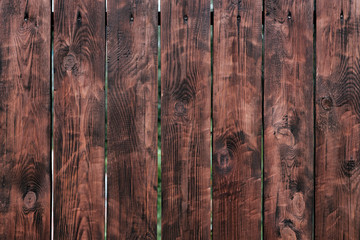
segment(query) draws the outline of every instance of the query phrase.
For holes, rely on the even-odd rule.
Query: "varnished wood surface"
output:
[[[51,191],[50,154],[50,124],[51,120],[50,109],[51,98],[50,93],[50,83],[51,15],[50,1],[41,0],[37,1],[2,0],[0,4],[0,239],[50,239],[51,205],[50,195]]]
[[[214,0],[214,45],[213,111],[213,239],[261,239],[261,145],[262,111],[261,70],[262,58],[262,1],[256,0],[251,0],[235,2],[230,0]]]
[[[54,5],[54,105],[54,239],[104,239],[104,215],[104,169],[105,161],[104,157],[105,131],[105,101],[104,97],[105,75],[105,0],[55,0]]]
[[[313,1],[273,0],[265,0],[264,59],[264,239],[312,239],[313,195],[314,176],[313,135],[313,56]]]
[[[161,94],[162,111],[161,109],[162,156],[162,239],[210,239],[210,114],[211,106],[210,65],[210,0],[193,1],[177,0],[168,0],[161,3]]]
[[[108,217],[107,222],[108,230],[107,239],[156,239],[157,229],[157,104],[157,53],[158,49],[157,0],[131,1],[108,0],[108,27],[107,31],[108,41],[107,49],[108,53],[108,152]]]
[[[316,23],[317,31],[316,51],[317,55],[316,98],[316,188],[315,216],[315,239],[360,239],[360,233],[360,118],[360,0],[349,1],[333,0],[328,1],[320,0],[317,3],[317,19]]]

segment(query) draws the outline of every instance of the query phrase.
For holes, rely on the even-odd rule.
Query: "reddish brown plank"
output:
[[[360,239],[360,234],[360,170],[360,48],[359,44],[360,38],[360,0],[351,1],[333,0],[328,1],[320,0],[317,3],[316,37],[317,69],[316,96],[316,166],[315,233],[315,239]]]
[[[313,71],[313,1],[275,0],[265,0],[264,61],[264,239],[312,239],[313,196],[313,167],[314,163],[313,148]]]
[[[105,0],[56,0],[54,12],[54,70],[55,74],[54,85],[54,235],[55,239],[104,239],[104,155],[105,133],[105,103],[104,94],[105,72]]]
[[[161,57],[162,67],[161,71],[162,117],[161,121],[162,141],[162,239],[210,239],[210,110],[211,106],[210,77],[210,0],[193,1],[177,0],[168,0],[161,3]]]
[[[158,35],[157,14],[158,9],[157,0],[129,1],[108,0],[108,117],[108,217],[107,221],[108,231],[108,239],[156,239],[157,229],[157,99],[157,39]]]
[[[2,0],[0,4],[0,239],[50,239],[50,233],[51,190],[50,169],[50,126],[51,118],[50,75],[51,21],[51,10],[50,1],[40,0],[36,1]]]
[[[230,0],[214,0],[214,46],[213,105],[213,239],[261,239],[261,145],[262,111],[261,71],[262,57],[262,0],[248,0],[235,2]]]

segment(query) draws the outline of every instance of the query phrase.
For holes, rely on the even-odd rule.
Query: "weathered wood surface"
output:
[[[360,167],[360,43],[360,0],[351,1],[319,0],[317,4],[317,19],[316,23],[317,31],[316,51],[317,55],[316,110],[316,168],[315,235],[315,239],[360,239],[360,233]]]
[[[54,19],[54,143],[54,235],[55,239],[104,239],[104,216],[104,180],[105,106],[104,90],[105,84],[105,0],[55,0]]]
[[[264,89],[264,239],[312,239],[313,193],[313,167],[314,163],[313,148],[313,91],[313,1],[276,0],[265,0]]]
[[[50,124],[51,120],[50,109],[51,100],[50,91],[51,10],[50,1],[40,0],[36,1],[2,0],[0,4],[0,120],[0,239],[50,239],[51,203],[50,196],[51,192],[50,169]]]
[[[262,0],[249,0],[236,2],[229,0],[214,0],[214,55],[213,100],[213,239],[261,239],[261,145],[262,111],[261,71],[262,57]]]
[[[162,119],[162,201],[162,239],[210,239],[210,112],[211,108],[210,63],[210,0],[188,1],[169,0],[161,2],[161,57],[162,67],[161,71]]]
[[[108,217],[107,221],[108,231],[108,239],[156,239],[157,231],[157,95],[157,53],[158,49],[157,0],[147,0],[134,2],[128,1],[108,0],[108,48],[108,153]]]

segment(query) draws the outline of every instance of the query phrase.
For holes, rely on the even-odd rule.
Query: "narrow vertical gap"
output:
[[[158,122],[157,120],[158,126],[158,143],[157,147],[158,165],[158,179],[157,198],[157,240],[161,240],[161,212],[162,208],[161,187],[161,36],[161,28],[162,27],[158,26]],[[159,9],[160,7],[160,0],[159,1]],[[158,15],[159,17],[160,15],[160,11]]]
[[[262,113],[262,117],[261,138],[261,239],[263,240],[264,238],[264,201],[265,203],[264,194],[264,123],[265,125],[264,116],[264,85],[264,65],[265,43],[265,10],[266,12],[265,5],[265,0],[263,0],[262,13],[262,53],[261,74],[261,81],[262,101],[262,105],[261,109]]]
[[[210,124],[211,122],[210,129],[210,156],[210,163],[211,183],[211,196],[210,201],[211,199],[211,205],[210,209],[211,209],[210,217],[211,217],[210,221],[211,225],[210,224],[211,236],[211,240],[213,236],[213,213],[212,209],[213,193],[213,173],[212,169],[213,149],[213,58],[214,60],[213,51],[213,37],[214,25],[210,25],[210,32],[211,60],[211,85],[210,83],[211,91],[211,109]],[[211,0],[211,13],[213,13],[213,0]],[[210,17],[211,19],[211,15],[210,13]]]
[[[50,144],[51,148],[50,150],[50,154],[51,160],[50,158],[51,172],[51,231],[51,239],[55,238],[54,237],[54,153],[53,155],[54,143],[53,135],[54,127],[54,74],[54,10],[53,6],[55,1],[51,1],[51,14],[50,18],[51,23],[50,30],[50,48],[51,46],[50,53],[51,62],[50,65],[51,69],[50,70],[50,80],[51,82],[50,87],[51,95],[50,97],[51,101],[50,108],[51,116],[50,125],[51,123],[50,130],[51,128],[50,135],[50,139],[51,137]]]
[[[107,27],[108,29],[107,22],[108,24],[107,17],[107,0],[105,0],[105,53],[105,90],[104,95],[105,93],[104,99],[105,97],[105,146],[104,151],[105,151],[104,155],[105,159],[104,168],[104,186],[105,184],[104,193],[104,222],[105,220],[104,227],[104,239],[106,240],[107,238],[107,219],[108,197],[108,193],[107,176],[107,172],[108,146],[108,137],[107,139],[108,133],[108,64],[107,37]]]
[[[312,239],[315,239],[315,205],[316,203],[315,198],[316,190],[315,192],[316,187],[316,183],[315,178],[316,174],[315,170],[316,162],[316,119],[316,0],[314,0],[313,25],[313,122],[313,162],[313,201],[312,228]]]

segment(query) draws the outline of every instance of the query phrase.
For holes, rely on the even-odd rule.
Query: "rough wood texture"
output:
[[[210,239],[210,110],[211,106],[210,77],[210,0],[189,1],[168,0],[161,3],[161,37],[162,83],[161,89],[162,99],[162,199],[162,239]]]
[[[105,2],[101,0],[55,0],[54,19],[54,70],[55,74],[54,91],[54,235],[55,239],[104,239],[104,155],[105,133],[105,103],[104,99],[105,67]]]
[[[360,233],[360,149],[360,48],[359,44],[360,38],[360,1],[320,0],[317,3],[317,41],[316,47],[317,57],[316,114],[316,195],[315,234],[315,239],[360,239]]]
[[[313,1],[277,0],[265,0],[265,31],[264,80],[264,199],[264,239],[311,239],[312,235],[313,198],[313,147],[313,31]]]
[[[51,192],[50,169],[50,124],[51,120],[50,116],[50,83],[51,13],[50,1],[40,0],[36,1],[2,0],[0,4],[0,114],[0,239],[50,239],[50,211],[51,205],[50,196]]]
[[[158,49],[157,0],[129,1],[108,0],[108,69],[109,73],[108,84],[108,184],[108,239],[156,239],[157,231],[157,102],[157,53]]]
[[[213,239],[261,239],[261,144],[262,110],[261,73],[262,53],[262,0],[249,0],[236,2],[229,0],[214,0],[214,63],[213,98]]]

